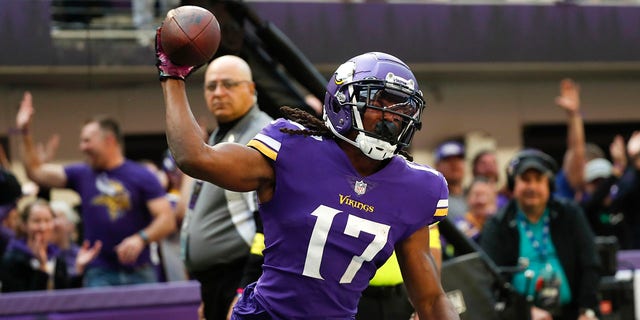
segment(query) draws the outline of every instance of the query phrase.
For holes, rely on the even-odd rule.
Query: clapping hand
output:
[[[75,263],[76,263],[76,268],[77,274],[83,274],[86,266],[89,263],[98,255],[102,247],[102,242],[98,239],[91,248],[88,240],[85,240],[82,245],[77,255]]]
[[[48,261],[47,248],[48,243],[45,239],[44,235],[40,232],[37,232],[31,235],[30,235],[27,241],[27,244],[32,253],[37,260],[39,264],[39,270],[46,272],[47,262]]]

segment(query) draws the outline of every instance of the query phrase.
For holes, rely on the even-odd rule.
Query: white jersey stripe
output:
[[[281,144],[280,142],[268,136],[261,133],[259,133],[253,138],[263,143],[273,150],[277,153],[280,150]]]

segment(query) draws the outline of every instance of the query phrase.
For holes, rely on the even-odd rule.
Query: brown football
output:
[[[188,5],[175,8],[168,14],[162,25],[160,37],[162,48],[172,62],[177,65],[188,66],[192,66],[201,65],[208,62],[213,57],[219,46],[221,38],[220,27],[216,17],[209,11],[201,7]]]

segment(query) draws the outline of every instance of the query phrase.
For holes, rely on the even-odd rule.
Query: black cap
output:
[[[21,185],[13,174],[3,169],[0,169],[0,205],[3,205],[15,203],[22,196],[22,192]]]
[[[543,174],[547,175],[554,174],[551,170],[542,160],[534,157],[524,159],[521,163],[516,165],[515,174],[518,176],[524,173],[528,170],[532,169],[537,171]]]

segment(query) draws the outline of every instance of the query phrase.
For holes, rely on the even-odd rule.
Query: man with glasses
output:
[[[232,192],[201,180],[191,180],[190,185],[182,189],[187,191],[183,198],[186,203],[186,214],[182,224],[181,239],[182,257],[191,276],[200,282],[203,316],[208,320],[226,319],[228,308],[235,295],[243,273],[243,267],[249,255],[250,245],[255,233],[254,213],[257,209],[255,192],[242,193]],[[249,65],[237,56],[221,56],[210,63],[206,71],[204,81],[204,97],[208,109],[217,120],[218,127],[210,136],[208,141],[209,145],[227,142],[245,144],[273,119],[258,108],[256,91]]]

